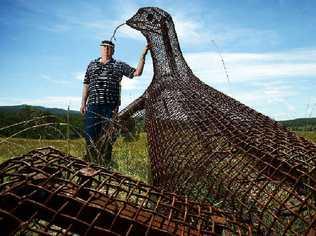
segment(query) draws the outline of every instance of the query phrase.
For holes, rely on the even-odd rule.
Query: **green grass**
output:
[[[312,141],[316,143],[316,132],[314,131],[295,131],[298,135],[307,139],[308,140]]]
[[[148,148],[146,133],[141,133],[137,139],[132,141],[126,141],[125,142],[123,138],[119,138],[116,142],[113,148],[113,159],[116,166],[114,164],[114,169],[122,173],[143,181],[148,182],[150,178],[150,167],[148,155]]]
[[[128,175],[137,179],[147,182],[149,177],[150,170],[147,149],[146,133],[141,133],[138,138],[131,141],[126,141],[121,137],[117,140],[113,148],[113,169],[123,174]],[[69,140],[69,150],[67,140],[43,140],[16,138],[12,138],[8,139],[4,138],[0,138],[0,163],[7,160],[12,157],[22,155],[36,148],[51,146],[66,153],[69,151],[70,155],[81,158],[83,158],[85,151],[85,140],[81,139]]]
[[[121,137],[117,140],[113,148],[113,169],[121,173],[146,182],[150,182],[150,169],[148,157],[148,153],[146,133],[141,133],[137,139],[130,141],[126,141]],[[85,151],[85,139],[79,139],[69,140],[69,150],[67,140],[46,140],[44,139],[40,140],[34,139],[12,138],[8,139],[0,138],[0,163],[12,157],[24,154],[36,148],[48,146],[52,146],[57,149],[69,154],[76,157],[83,158]],[[316,132],[306,131],[297,131],[298,135],[303,137],[316,143]]]

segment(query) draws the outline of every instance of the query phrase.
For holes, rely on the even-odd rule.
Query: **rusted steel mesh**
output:
[[[0,165],[0,223],[1,235],[28,235],[32,233],[36,235],[127,235],[214,235],[235,233],[241,235],[250,234],[252,229],[249,225],[234,220],[231,216],[209,204],[200,204],[191,200],[187,197],[177,195],[148,185],[117,173],[111,172],[102,167],[89,164],[52,148],[46,148],[36,149],[22,156],[11,159]]]
[[[217,204],[241,219],[251,222],[257,231],[279,234],[292,234],[315,233],[315,218],[316,174],[315,167],[316,145],[296,135],[265,115],[259,113],[232,98],[201,82],[192,72],[182,55],[172,19],[168,13],[158,8],[141,8],[126,24],[141,32],[152,45],[151,52],[154,70],[153,80],[142,96],[130,105],[120,113],[121,120],[125,120],[141,111],[145,114],[145,125],[148,139],[150,156],[154,185],[162,187],[168,191],[173,191],[179,194],[186,194],[196,199]]]

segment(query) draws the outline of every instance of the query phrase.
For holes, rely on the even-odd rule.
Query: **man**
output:
[[[123,75],[131,79],[142,75],[145,62],[145,58],[149,48],[149,45],[146,46],[140,58],[138,65],[136,69],[123,62],[114,59],[113,57],[115,45],[111,41],[105,40],[100,43],[100,49],[101,57],[91,61],[87,68],[83,83],[82,101],[80,111],[85,117],[84,128],[87,147],[87,153],[91,160],[91,151],[95,150],[96,146],[94,146],[102,133],[102,128],[108,124],[110,119],[112,118],[113,112],[117,112],[120,104],[120,84]],[[106,155],[106,162],[111,161],[111,143]]]

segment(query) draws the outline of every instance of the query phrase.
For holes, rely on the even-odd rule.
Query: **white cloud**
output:
[[[308,118],[315,116],[316,108],[316,97],[312,97],[314,98],[310,98],[308,104],[306,106],[306,112],[305,117],[310,117]]]
[[[235,91],[232,93],[232,97],[242,102],[251,106],[255,107],[262,104],[266,104],[267,105],[280,102],[283,103],[290,97],[297,95],[299,93],[293,87],[285,84],[277,84],[269,83],[269,82],[265,84],[262,84],[262,86],[257,86],[251,89],[241,90]],[[293,111],[294,110],[294,106],[288,106],[289,110]]]
[[[83,82],[85,74],[85,72],[81,71],[83,72],[78,72],[74,73],[74,78],[75,80],[79,80],[79,81]]]
[[[80,19],[74,20],[72,18],[72,22],[81,26],[87,28],[91,30],[97,31],[96,34],[97,37],[104,37],[106,31],[110,38],[115,29],[120,25],[126,22],[126,20],[130,18],[137,11],[133,9],[135,8],[126,9],[124,6],[125,12],[126,13],[121,13],[119,14],[119,18],[115,19],[107,20],[98,19],[90,20],[78,20]],[[115,37],[131,38],[132,39],[141,41],[144,40],[144,36],[138,31],[128,26],[128,25],[124,24],[118,28]]]
[[[75,109],[79,110],[79,106],[81,101],[81,97],[75,96],[48,96],[43,98],[37,99],[26,99],[22,100],[22,104],[38,105],[42,105],[48,107],[56,107],[67,108],[68,104],[71,108],[71,109]]]
[[[137,40],[142,41],[144,40],[144,36],[138,31],[134,29],[133,29],[127,25],[124,25],[120,27],[118,33],[117,32],[116,37],[121,37],[119,36],[129,38]]]
[[[182,17],[176,16],[173,18],[177,35],[180,41],[187,44],[198,44],[204,42],[210,42],[211,38],[211,37],[208,32],[208,31],[203,29],[203,25],[200,22],[191,20],[187,18],[183,19]]]
[[[19,99],[15,99],[6,97],[0,97],[0,106],[6,106],[17,105],[22,104],[18,101],[20,101]]]
[[[7,98],[5,97],[1,98],[1,100],[0,105],[4,106],[25,104],[32,105],[41,106],[53,108],[58,108],[67,109],[68,105],[69,105],[71,110],[79,110],[81,102],[81,97],[77,96],[45,96],[47,97],[37,98],[36,99],[30,98],[19,98],[21,99],[15,98]]]
[[[304,114],[300,114],[301,111],[296,109],[298,108],[289,102],[289,99],[298,95],[298,94],[293,87],[288,87],[283,85],[270,87],[270,86],[259,87],[252,89],[246,90],[234,91],[232,97],[246,105],[253,108],[258,111],[276,120],[281,120],[292,119],[300,117],[305,117]]]
[[[274,78],[286,78],[303,76],[307,77],[316,76],[316,51],[313,49],[302,49],[294,51],[296,50],[282,52],[272,53],[221,53],[228,71],[231,82],[242,82],[264,80]],[[227,81],[219,53],[213,52],[202,52],[200,53],[188,53],[184,55],[189,65],[195,74],[202,80],[207,83],[226,83]]]
[[[254,28],[248,28],[243,26],[233,25],[226,23],[222,23],[222,19],[214,16],[220,13],[213,11],[209,14],[215,15],[207,20],[200,15],[195,13],[191,14],[177,9],[168,12],[172,15],[172,17],[181,47],[186,46],[190,46],[207,45],[212,46],[212,40],[214,40],[222,45],[228,45],[233,44],[242,47],[244,46],[262,47],[262,44],[267,45],[276,45],[279,41],[279,37],[278,33],[272,30],[265,30]]]
[[[153,70],[151,62],[151,60],[146,60],[146,65],[144,68],[143,74],[139,77],[136,77],[132,79],[124,78],[123,79],[121,83],[122,87],[121,94],[121,106],[120,108],[122,109],[128,105],[133,101],[143,94],[144,92],[147,88],[152,80],[153,76]]]
[[[55,24],[50,26],[46,25],[35,25],[35,27],[37,27],[39,29],[52,32],[55,33],[62,33],[67,31],[71,29],[71,26],[67,24],[66,24],[58,23],[60,24]]]
[[[122,88],[125,90],[134,90],[138,88],[139,81],[135,79],[124,78],[121,83]]]
[[[59,84],[64,84],[62,85],[69,84],[70,84],[70,81],[66,80],[55,79],[51,78],[51,76],[43,74],[40,76],[43,80],[44,79],[52,83]]]

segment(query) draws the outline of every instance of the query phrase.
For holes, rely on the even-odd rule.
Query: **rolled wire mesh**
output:
[[[1,235],[113,235],[215,235],[224,234],[229,235],[233,233],[241,235],[251,234],[251,226],[242,222],[236,221],[233,217],[210,204],[200,204],[185,196],[180,196],[151,186],[93,164],[89,164],[50,147],[36,149],[22,156],[11,159],[0,165],[0,223]]]
[[[120,117],[123,121],[140,110],[144,110],[145,118],[145,126],[147,134],[153,179],[153,184],[169,191],[173,191],[179,194],[184,194],[201,201],[215,203],[241,220],[253,224],[257,233],[263,232],[272,234],[294,234],[315,233],[315,220],[316,172],[315,168],[316,144],[308,141],[283,127],[279,123],[205,84],[194,75],[182,55],[174,25],[171,16],[166,12],[158,8],[149,7],[139,9],[135,15],[127,21],[128,25],[142,33],[150,44],[154,70],[153,80],[142,96],[121,112]]]

